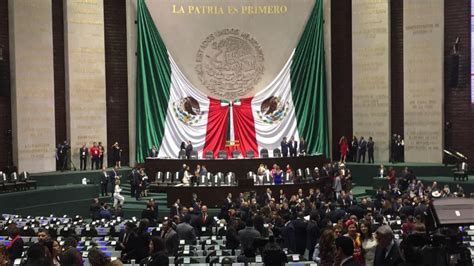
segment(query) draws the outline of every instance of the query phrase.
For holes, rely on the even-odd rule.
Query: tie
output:
[[[204,224],[206,219],[206,215],[204,214],[202,218],[202,223]]]

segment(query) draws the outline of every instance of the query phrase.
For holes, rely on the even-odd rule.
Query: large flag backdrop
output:
[[[144,1],[139,0],[137,8],[138,39],[137,52],[136,125],[136,157],[138,162],[143,162],[151,146],[156,145],[159,150],[159,157],[177,158],[181,142],[190,140],[200,157],[210,150],[216,155],[221,150],[231,151],[238,148],[245,157],[247,151],[252,150],[257,156],[261,148],[272,150],[279,147],[282,138],[294,136],[297,141],[304,139],[307,144],[307,153],[329,155],[329,150],[325,80],[323,24],[323,0],[316,0],[301,37],[286,63],[270,84],[250,97],[232,99],[222,98],[206,95],[188,80],[166,47]],[[254,67],[255,62],[250,62],[247,67]],[[225,145],[236,142],[240,145]],[[240,69],[246,67],[239,64]]]

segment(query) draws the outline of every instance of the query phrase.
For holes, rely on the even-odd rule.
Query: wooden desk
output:
[[[284,172],[288,163],[293,169],[293,170],[318,167],[321,168],[324,163],[329,161],[324,155],[316,155],[314,156],[288,157],[271,158],[237,159],[214,159],[210,160],[202,159],[169,159],[147,158],[145,161],[145,169],[151,181],[154,181],[157,172],[160,171],[164,173],[168,171],[173,173],[180,170],[183,164],[188,165],[193,173],[197,165],[205,165],[209,173],[214,173],[221,172],[225,174],[229,172],[234,172],[237,180],[242,178],[246,178],[246,174],[250,171],[256,172],[260,164],[266,164],[271,169],[273,164],[278,164]]]

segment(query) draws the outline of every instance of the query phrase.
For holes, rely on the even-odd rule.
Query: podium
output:
[[[235,152],[233,151],[239,150],[240,153],[242,153],[239,149],[240,145],[240,141],[238,140],[232,140],[230,141],[226,141],[226,145],[225,146],[227,153],[227,158],[234,158],[233,153]]]

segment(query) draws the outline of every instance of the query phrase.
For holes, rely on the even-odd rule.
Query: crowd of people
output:
[[[307,191],[300,189],[296,195],[287,195],[282,188],[276,193],[269,187],[264,194],[259,195],[253,191],[241,193],[234,198],[231,194],[227,195],[217,216],[209,220],[207,207],[195,195],[191,206],[182,206],[179,199],[175,203],[171,209],[172,228],[177,232],[178,239],[193,240],[200,235],[202,227],[225,225],[227,229],[225,233],[227,241],[226,247],[230,249],[242,249],[241,262],[260,254],[265,255],[264,243],[271,244],[272,248],[278,247],[279,252],[296,253],[321,265],[418,265],[412,263],[419,260],[416,255],[407,252],[411,245],[412,238],[425,238],[433,227],[430,217],[429,202],[439,197],[464,197],[463,189],[458,185],[456,192],[451,192],[448,186],[438,187],[436,182],[426,187],[422,181],[417,179],[413,172],[407,168],[398,176],[393,168],[389,169],[386,177],[389,189],[378,188],[375,197],[364,197],[358,202],[351,190],[350,171],[341,164],[325,164],[320,172],[322,179],[326,174],[332,181],[332,185],[319,188],[312,188]],[[282,255],[280,263],[284,262],[286,258]],[[394,224],[398,229],[393,229]]]
[[[87,252],[87,256],[88,265],[95,266],[106,266],[123,265],[123,262],[135,261],[139,265],[159,266],[157,265],[169,265],[169,259],[165,252],[166,248],[162,237],[158,236],[151,236],[147,231],[150,224],[147,219],[141,219],[136,227],[136,223],[130,222],[126,223],[123,231],[119,233],[118,242],[114,249],[119,250],[121,255],[119,259],[113,259],[108,256],[99,248],[93,245]],[[77,266],[84,265],[83,255],[78,248],[80,237],[74,233],[70,233],[61,242],[58,237],[58,232],[52,228],[41,227],[38,232],[34,243],[28,243],[26,256],[21,265],[30,266],[53,266],[57,265],[66,266]],[[20,230],[13,222],[6,226],[6,231],[11,240],[6,246],[0,246],[0,265],[14,265],[15,260],[24,258],[23,253],[25,243],[21,237]],[[84,230],[96,230],[92,226]]]

